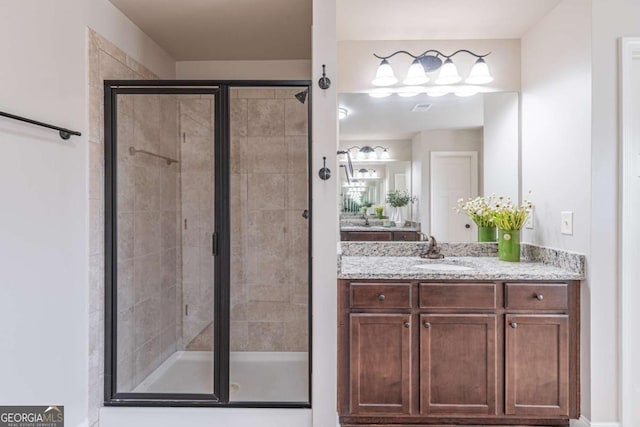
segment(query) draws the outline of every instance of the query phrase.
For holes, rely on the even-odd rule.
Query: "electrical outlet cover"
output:
[[[565,235],[573,235],[573,212],[569,211],[562,211],[561,214],[561,233]]]

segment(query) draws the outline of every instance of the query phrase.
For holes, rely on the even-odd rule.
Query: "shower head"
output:
[[[306,89],[294,95],[295,97],[300,103],[304,104],[306,100],[308,93],[308,89]]]

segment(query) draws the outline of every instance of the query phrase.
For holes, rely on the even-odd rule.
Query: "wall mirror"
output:
[[[340,155],[340,191],[341,231],[378,231],[379,222],[370,222],[369,228],[356,229],[364,225],[365,211],[367,220],[376,218],[375,207],[383,207],[383,219],[391,219],[395,210],[386,201],[387,194],[395,189],[415,197],[415,202],[402,209],[400,218],[412,223],[405,223],[410,229],[433,235],[441,241],[477,241],[477,227],[465,214],[457,214],[454,209],[458,199],[494,193],[519,200],[520,177],[519,162],[519,94],[515,92],[491,92],[462,97],[451,94],[435,97],[424,94],[408,97],[393,95],[378,99],[365,93],[343,93],[339,94],[340,122],[339,149],[350,152],[353,174],[347,174],[349,167],[346,155]],[[368,233],[366,240],[400,240],[383,233],[378,234]],[[343,240],[348,240],[342,232]]]

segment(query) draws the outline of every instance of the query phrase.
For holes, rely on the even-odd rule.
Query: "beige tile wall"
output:
[[[213,217],[214,171],[214,97],[209,95],[201,96],[180,96],[179,105],[179,121],[181,140],[180,147],[182,162],[181,168],[182,218],[181,224],[183,236],[182,244],[183,260],[182,270],[183,274],[182,287],[183,305],[188,307],[188,312],[183,310],[182,327],[183,345],[189,349],[194,348],[201,350],[213,350],[212,324],[213,320],[213,288],[214,278],[212,248],[212,236],[214,229]],[[189,345],[198,336],[197,344]]]
[[[118,290],[121,303],[117,321],[130,326],[120,329],[120,346],[128,355],[119,370],[122,389],[130,389],[135,385],[136,349],[140,350],[137,360],[140,365],[146,364],[145,355],[167,354],[172,347],[171,341],[180,331],[180,316],[173,316],[174,328],[171,332],[172,316],[163,317],[157,323],[154,319],[156,307],[146,302],[146,294],[159,286],[164,291],[156,298],[161,300],[160,311],[170,312],[167,306],[173,298],[180,299],[178,281],[181,276],[180,248],[173,242],[172,227],[168,224],[178,207],[172,196],[172,182],[177,176],[174,169],[157,167],[143,159],[125,159],[126,150],[120,150],[123,172],[118,183],[122,191],[119,201],[123,207],[118,219],[122,239],[119,243],[118,271],[121,285]],[[88,29],[89,95],[90,127],[89,142],[90,256],[89,389],[88,409],[90,426],[98,425],[99,409],[103,404],[104,380],[104,151],[103,79],[158,79],[155,75],[91,29]],[[128,137],[134,141],[136,135],[152,136],[153,130],[141,124],[141,120],[135,120],[135,111],[144,107],[125,102],[118,109],[125,114],[119,126],[122,142]],[[175,107],[168,101],[156,107],[169,118],[159,140],[162,151],[178,144],[170,136],[177,121]],[[159,255],[148,254],[147,250],[153,242],[149,232],[153,226],[159,226],[161,238]],[[149,180],[145,170],[153,177],[157,177],[160,183],[154,187],[158,192],[135,192],[136,184],[143,187]],[[161,269],[159,281],[152,282],[144,279],[147,274],[154,275],[153,266],[160,264],[166,268]],[[153,324],[154,333],[150,334],[141,326],[136,327],[136,317],[142,324]],[[175,225],[176,241],[180,240],[179,228]],[[135,238],[136,220],[138,225],[138,239]],[[176,304],[173,311],[179,310],[180,304]]]
[[[178,140],[178,100],[174,95],[119,95],[118,122],[118,156],[117,171],[119,183],[117,193],[118,219],[118,391],[131,391],[178,348],[180,332],[181,265],[179,261],[181,252],[180,207],[180,163],[168,164],[164,160],[142,153],[131,155],[129,148],[144,150],[174,159],[180,159]]]
[[[301,89],[281,88],[240,88],[231,90],[231,237],[232,241],[231,280],[231,351],[308,351],[308,222],[302,216],[303,210],[308,208],[307,105],[299,103],[293,96]]]

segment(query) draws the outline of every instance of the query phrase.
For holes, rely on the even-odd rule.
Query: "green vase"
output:
[[[498,258],[503,261],[516,262],[520,262],[520,230],[498,230]]]
[[[479,225],[478,230],[478,242],[496,242],[497,238],[496,227],[480,227]]]

